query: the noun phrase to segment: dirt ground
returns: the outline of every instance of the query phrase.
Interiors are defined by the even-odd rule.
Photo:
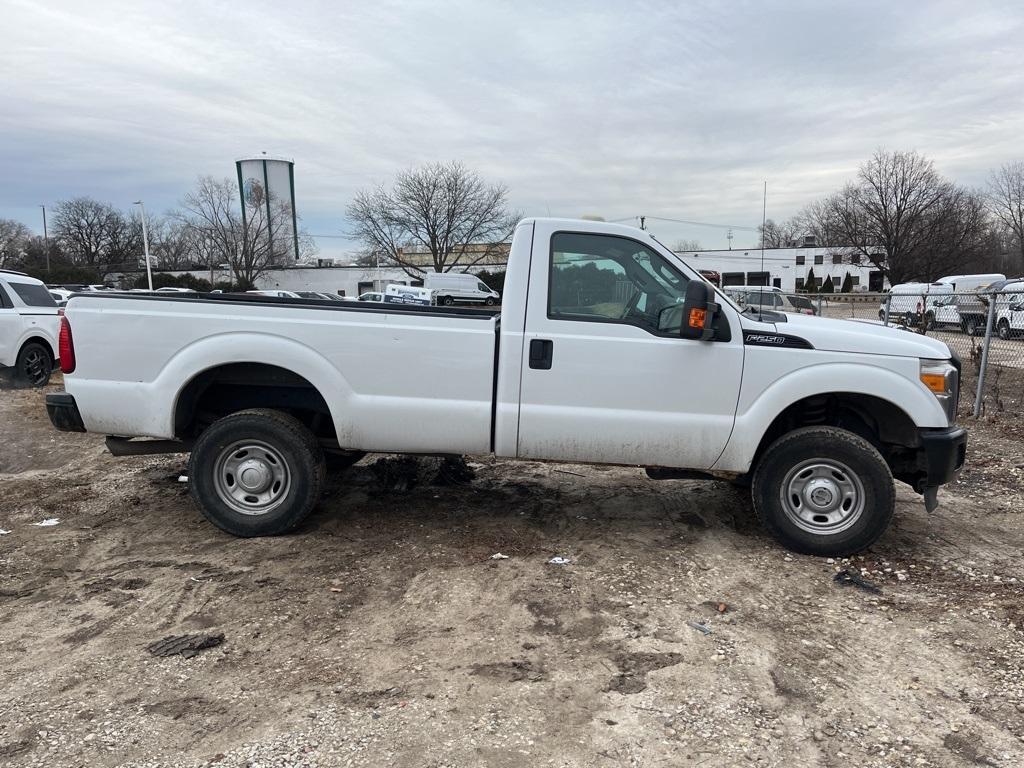
[[[919,497],[901,486],[896,523],[873,550],[847,563],[790,555],[759,529],[746,497],[724,483],[648,480],[640,470],[475,459],[476,478],[464,485],[433,486],[429,462],[421,463],[422,480],[411,489],[383,491],[373,456],[335,478],[319,509],[294,536],[256,540],[236,540],[203,521],[179,480],[183,457],[115,459],[104,453],[100,437],[52,432],[42,408],[43,392],[0,392],[0,530],[0,618],[0,766],[740,766],[1024,766],[1024,459],[1017,415],[995,414],[972,427],[971,459],[959,483],[941,493],[939,513],[927,516]],[[225,642],[191,657],[156,658],[145,647],[165,636],[223,632]],[[833,582],[841,568],[850,568],[880,588],[880,595]]]

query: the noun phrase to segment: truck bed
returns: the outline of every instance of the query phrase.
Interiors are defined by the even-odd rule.
[[[65,310],[74,336],[78,367],[65,385],[81,407],[87,430],[114,434],[175,438],[175,412],[182,391],[201,373],[226,364],[251,363],[280,367],[304,378],[324,396],[331,413],[339,446],[377,451],[480,452],[490,450],[497,319],[496,313],[465,308],[356,303],[225,294],[99,294],[74,296]]]

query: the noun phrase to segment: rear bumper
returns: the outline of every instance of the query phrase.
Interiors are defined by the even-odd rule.
[[[950,482],[958,476],[965,462],[967,443],[967,431],[961,427],[950,427],[945,429],[931,430],[922,430],[920,434],[925,475],[924,487],[936,487]]]
[[[86,432],[80,412],[73,396],[65,392],[46,394],[46,409],[51,422],[57,430],[72,432]]]

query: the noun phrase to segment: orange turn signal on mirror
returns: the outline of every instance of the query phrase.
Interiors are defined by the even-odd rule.
[[[690,328],[704,328],[706,321],[706,309],[692,308],[689,313],[688,324]]]
[[[921,373],[920,378],[927,388],[934,393],[942,394],[946,392],[946,377],[942,374]]]

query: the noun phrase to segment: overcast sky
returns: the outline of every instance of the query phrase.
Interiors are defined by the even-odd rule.
[[[620,218],[643,215],[754,227],[760,222],[762,183],[768,180],[768,217],[782,219],[843,183],[876,147],[918,150],[933,158],[941,171],[963,183],[982,184],[990,168],[1024,156],[1024,3],[1016,2],[671,2],[659,3],[541,2],[282,2],[79,2],[2,0],[0,72],[0,213],[41,229],[39,205],[85,194],[125,207],[141,196],[154,213],[173,206],[199,175],[233,176],[235,158],[262,151],[295,158],[297,205],[306,229],[317,235],[346,234],[345,207],[358,188],[387,182],[398,169],[428,161],[456,159],[509,187],[512,205],[528,214]],[[726,246],[726,230],[648,222],[664,241],[696,237],[706,248]],[[347,240],[320,238],[325,256],[353,247]],[[752,244],[757,234],[737,229],[734,247]]]

